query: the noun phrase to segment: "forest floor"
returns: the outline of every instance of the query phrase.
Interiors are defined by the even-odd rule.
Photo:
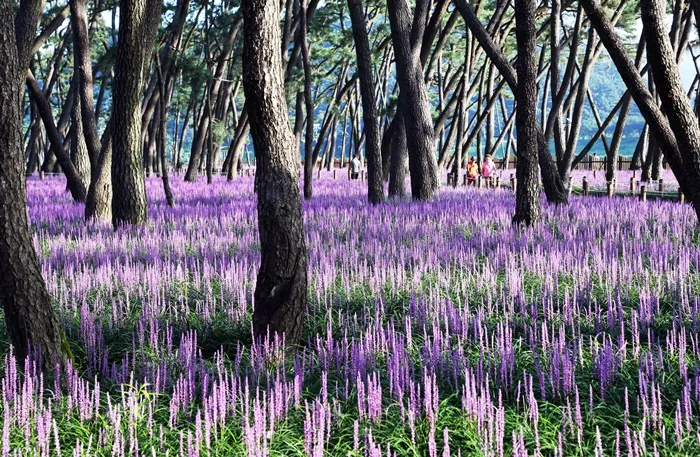
[[[314,199],[304,205],[309,261],[309,302],[303,343],[292,349],[277,340],[251,344],[252,297],[260,254],[252,178],[189,184],[172,178],[177,208],[166,207],[159,179],[148,179],[150,222],[144,227],[113,232],[107,224],[83,224],[83,208],[70,202],[63,179],[28,180],[29,211],[46,280],[75,355],[74,366],[43,377],[29,363],[20,375],[2,329],[0,352],[6,355],[1,377],[2,455],[141,456],[351,456],[700,455],[700,349],[697,336],[700,307],[700,232],[692,207],[671,202],[572,197],[568,207],[543,206],[542,222],[525,231],[510,225],[515,199],[509,190],[446,188],[430,203],[392,202],[372,208],[366,202],[366,183],[326,178],[314,182]]]

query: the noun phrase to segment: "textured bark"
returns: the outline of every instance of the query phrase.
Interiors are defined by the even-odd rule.
[[[107,221],[112,219],[112,202],[113,198],[112,175],[112,145],[110,132],[112,128],[108,125],[101,140],[102,147],[97,162],[97,175],[92,178],[88,192],[85,209],[85,220],[97,219]]]
[[[368,176],[368,198],[370,203],[375,204],[381,203],[384,199],[384,192],[382,172],[380,141],[380,136],[375,93],[375,85],[369,40],[366,28],[362,0],[348,0],[356,51],[362,101],[364,128],[366,136],[366,153]]]
[[[434,132],[426,87],[419,59],[411,44],[417,33],[411,25],[411,14],[406,0],[388,0],[388,10],[391,26],[391,32],[396,58],[396,76],[401,92],[399,104],[405,128],[408,151],[412,196],[414,200],[431,200],[438,186],[437,163],[433,141]]]
[[[120,0],[119,40],[117,50],[113,85],[112,130],[112,182],[113,190],[112,213],[112,222],[115,229],[122,224],[138,225],[147,221],[147,205],[142,158],[141,123],[141,102],[144,69],[149,62],[160,18],[162,3],[157,0]]]
[[[530,225],[536,222],[539,218],[540,210],[537,153],[538,148],[537,131],[537,105],[538,93],[537,80],[535,11],[537,6],[535,0],[515,0],[515,26],[518,54],[517,65],[518,87],[515,94],[517,106],[516,111],[516,129],[518,137],[517,150],[518,163],[516,171],[517,185],[515,214],[513,218],[514,223]]]
[[[255,335],[261,338],[268,334],[284,334],[288,344],[295,344],[300,340],[303,327],[307,290],[306,248],[303,231],[303,222],[298,184],[298,161],[293,135],[288,122],[288,112],[284,90],[284,77],[280,50],[281,42],[279,26],[279,2],[275,0],[243,0],[242,5],[244,20],[244,42],[243,77],[247,108],[256,155],[257,168],[256,179],[258,218],[261,249],[261,263],[256,283],[253,322]]]
[[[513,93],[517,93],[517,77],[513,68],[503,52],[485,29],[466,0],[455,0],[455,5],[462,16],[467,26],[481,46],[488,57],[498,69],[501,75],[506,81]],[[538,160],[545,192],[548,201],[557,204],[568,204],[568,194],[561,180],[554,160],[549,151],[549,145],[539,124],[535,124],[538,142]]]
[[[28,48],[35,34],[42,1],[22,1],[16,17],[13,17],[12,1],[2,0],[0,4],[0,104],[0,218],[0,301],[3,307],[7,331],[20,361],[28,355],[29,347],[43,355],[44,367],[50,370],[55,362],[64,363],[71,355],[42,276],[39,261],[34,248],[26,207],[26,186],[24,176],[24,160],[21,130],[22,126],[22,104],[24,84],[27,73]]]
[[[389,197],[396,198],[402,198],[406,195],[405,184],[406,175],[408,170],[407,164],[408,158],[406,133],[404,123],[401,118],[403,114],[399,113],[396,117],[399,117],[395,125],[396,131],[389,137],[391,140],[389,146],[389,150],[391,155],[389,181],[389,187],[388,191]]]
[[[83,124],[80,103],[80,99],[77,99],[73,107],[72,119],[70,133],[70,156],[82,183],[85,189],[89,188],[91,170],[90,159],[83,131]]]

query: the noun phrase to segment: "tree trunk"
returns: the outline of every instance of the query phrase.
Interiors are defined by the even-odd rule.
[[[307,39],[306,9],[305,4],[306,0],[300,0],[299,11],[299,32],[298,39],[301,50],[304,74],[304,100],[306,115],[306,124],[304,144],[305,149],[304,160],[304,198],[309,201],[313,195],[313,171],[314,161],[312,160],[313,154],[314,118],[314,108],[312,96],[312,73],[310,55]],[[322,141],[320,137],[318,141]]]
[[[33,75],[27,71],[26,77],[27,87],[32,98],[37,105],[40,114],[46,130],[52,148],[62,168],[67,180],[69,189],[73,198],[77,202],[85,202],[87,191],[79,174],[72,162],[69,155],[64,148],[64,141],[56,126],[50,106]]]
[[[83,131],[83,126],[82,115],[80,107],[80,99],[76,99],[73,108],[72,119],[70,131],[70,152],[71,160],[75,166],[83,186],[87,189],[90,183],[90,171],[91,173],[90,159]],[[73,77],[80,77],[75,75]]]
[[[165,92],[164,81],[162,69],[159,59],[156,54],[156,66],[158,81],[158,89],[160,96],[159,111],[160,127],[158,130],[158,147],[160,162],[161,174],[166,201],[169,207],[173,208],[176,204],[170,187],[168,170],[168,166],[166,158],[166,145],[165,147],[167,132],[167,119],[166,106],[167,102]]]
[[[518,53],[517,66],[518,86],[516,94],[516,129],[518,137],[517,150],[518,161],[516,172],[517,183],[516,200],[516,207],[513,223],[531,225],[539,219],[540,209],[539,197],[540,193],[537,158],[538,143],[536,126],[537,122],[537,100],[538,96],[536,54],[536,33],[535,18],[537,5],[535,0],[515,0],[515,27]]]
[[[243,0],[242,5],[244,20],[244,42],[243,77],[247,108],[256,155],[257,170],[256,181],[258,217],[261,251],[261,263],[256,283],[253,325],[256,337],[263,338],[269,334],[285,334],[287,344],[295,344],[301,339],[306,303],[307,285],[306,249],[303,231],[303,222],[298,183],[298,157],[295,152],[294,137],[289,125],[284,88],[284,77],[280,50],[281,40],[279,25],[279,2],[275,0]]]
[[[407,142],[404,121],[400,118],[404,115],[398,112],[396,117],[400,117],[396,121],[395,127],[396,131],[388,138],[391,138],[389,149],[391,155],[389,181],[389,197],[396,198],[401,198],[405,197],[405,181],[407,170],[408,155],[407,150]]]
[[[370,203],[375,204],[381,203],[384,199],[379,127],[375,95],[375,85],[369,40],[365,24],[365,17],[361,0],[348,0],[349,11],[351,18],[356,51],[362,101],[364,127],[366,135],[366,152],[368,175],[368,198]]]
[[[112,131],[112,183],[113,189],[112,222],[115,229],[124,224],[139,225],[147,221],[147,202],[142,161],[141,120],[141,102],[144,71],[150,61],[151,54],[161,16],[162,3],[157,0],[120,0],[119,42],[117,48],[113,86]]]
[[[55,363],[65,363],[70,357],[70,351],[45,285],[29,226],[24,168],[24,155],[21,132],[24,85],[28,67],[28,49],[36,34],[36,26],[43,2],[34,0],[22,1],[15,18],[11,1],[1,0],[0,5],[0,106],[0,218],[0,301],[3,307],[8,334],[20,362],[28,355],[30,344],[32,349],[43,356],[44,368],[51,369]]]
[[[395,51],[397,80],[401,91],[399,99],[399,105],[405,127],[409,161],[409,171],[411,178],[412,197],[416,200],[427,200],[432,199],[438,186],[437,165],[433,141],[434,130],[430,110],[427,91],[421,66],[417,55],[413,51],[411,44],[411,33],[417,33],[411,26],[411,14],[406,0],[388,0],[388,9],[391,26],[391,33]],[[421,0],[424,4],[427,0]]]

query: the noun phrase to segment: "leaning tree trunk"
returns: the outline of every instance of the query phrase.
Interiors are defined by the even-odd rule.
[[[517,68],[518,84],[516,94],[516,129],[518,138],[517,147],[517,155],[518,159],[516,171],[517,182],[516,201],[516,207],[513,223],[530,225],[538,220],[540,211],[537,153],[538,148],[537,129],[537,101],[538,95],[537,78],[535,13],[537,5],[535,0],[515,0],[515,27],[518,53]]]
[[[36,104],[43,122],[51,147],[61,166],[66,177],[68,186],[72,196],[76,202],[85,202],[87,191],[79,173],[64,148],[64,139],[56,126],[50,106],[33,75],[27,71],[26,78],[27,88],[32,98]]]
[[[362,99],[364,128],[366,136],[366,155],[368,167],[368,198],[371,204],[381,203],[384,199],[384,189],[383,184],[379,128],[375,95],[375,86],[369,41],[366,28],[362,0],[348,0],[349,9],[351,18],[357,57],[357,61]],[[333,156],[336,151],[332,151]]]
[[[15,18],[13,14],[13,1],[1,0],[0,5],[0,106],[0,301],[3,307],[7,330],[17,356],[21,361],[28,355],[29,347],[43,355],[44,367],[51,369],[55,362],[64,363],[70,356],[70,352],[45,285],[29,227],[22,141],[22,104],[30,44],[35,37],[38,20],[43,2],[34,0],[22,1]]]
[[[698,129],[697,118],[689,116],[687,110],[689,103],[682,88],[678,86],[680,79],[675,57],[666,34],[662,19],[658,17],[659,5],[647,3],[642,8],[647,44],[648,61],[652,63],[652,73],[659,90],[659,95],[668,115],[668,119],[657,105],[633,62],[627,54],[623,45],[601,6],[594,0],[581,0],[581,4],[585,8],[592,25],[596,30],[646,121],[654,141],[662,150],[677,179],[682,190],[693,204],[697,213],[700,215],[700,150],[698,146]]]
[[[113,86],[112,131],[112,182],[113,190],[112,213],[112,222],[115,229],[122,224],[140,225],[147,220],[147,203],[142,158],[141,123],[141,101],[144,69],[149,62],[159,23],[162,3],[157,0],[120,0],[119,42],[117,48]]]
[[[399,99],[399,108],[403,115],[408,149],[409,165],[409,171],[411,178],[412,197],[416,200],[428,200],[432,198],[438,186],[437,167],[437,159],[435,155],[433,140],[434,130],[430,110],[427,91],[421,66],[417,56],[412,49],[410,36],[412,32],[411,25],[411,14],[406,0],[388,0],[388,10],[391,26],[391,33],[395,51],[397,80],[401,91]]]
[[[243,0],[242,5],[244,20],[244,66],[243,77],[247,108],[256,155],[257,170],[256,177],[258,220],[261,249],[261,263],[256,283],[253,325],[256,336],[262,338],[269,333],[285,335],[288,343],[294,344],[300,340],[303,327],[307,290],[306,248],[303,231],[303,222],[298,183],[298,164],[294,136],[288,123],[288,113],[284,89],[284,77],[280,50],[281,40],[279,25],[279,2],[275,0]]]

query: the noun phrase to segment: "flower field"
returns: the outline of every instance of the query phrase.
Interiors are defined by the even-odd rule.
[[[366,204],[366,183],[327,179],[315,180],[314,199],[304,205],[309,262],[309,299],[304,341],[297,349],[273,339],[253,345],[251,331],[252,298],[259,259],[253,178],[188,185],[176,177],[172,184],[178,207],[166,207],[159,179],[148,180],[150,218],[147,226],[113,232],[108,224],[84,224],[82,207],[71,203],[63,179],[28,180],[29,211],[46,281],[65,328],[75,359],[73,367],[41,375],[29,360],[22,371],[14,361],[4,328],[0,335],[4,361],[1,379],[2,456],[429,456],[591,456],[700,455],[700,271],[700,232],[692,207],[671,202],[576,197],[563,209],[544,205],[541,224],[523,231],[510,225],[515,199],[508,190],[449,188],[431,203],[392,202],[372,208]]]

